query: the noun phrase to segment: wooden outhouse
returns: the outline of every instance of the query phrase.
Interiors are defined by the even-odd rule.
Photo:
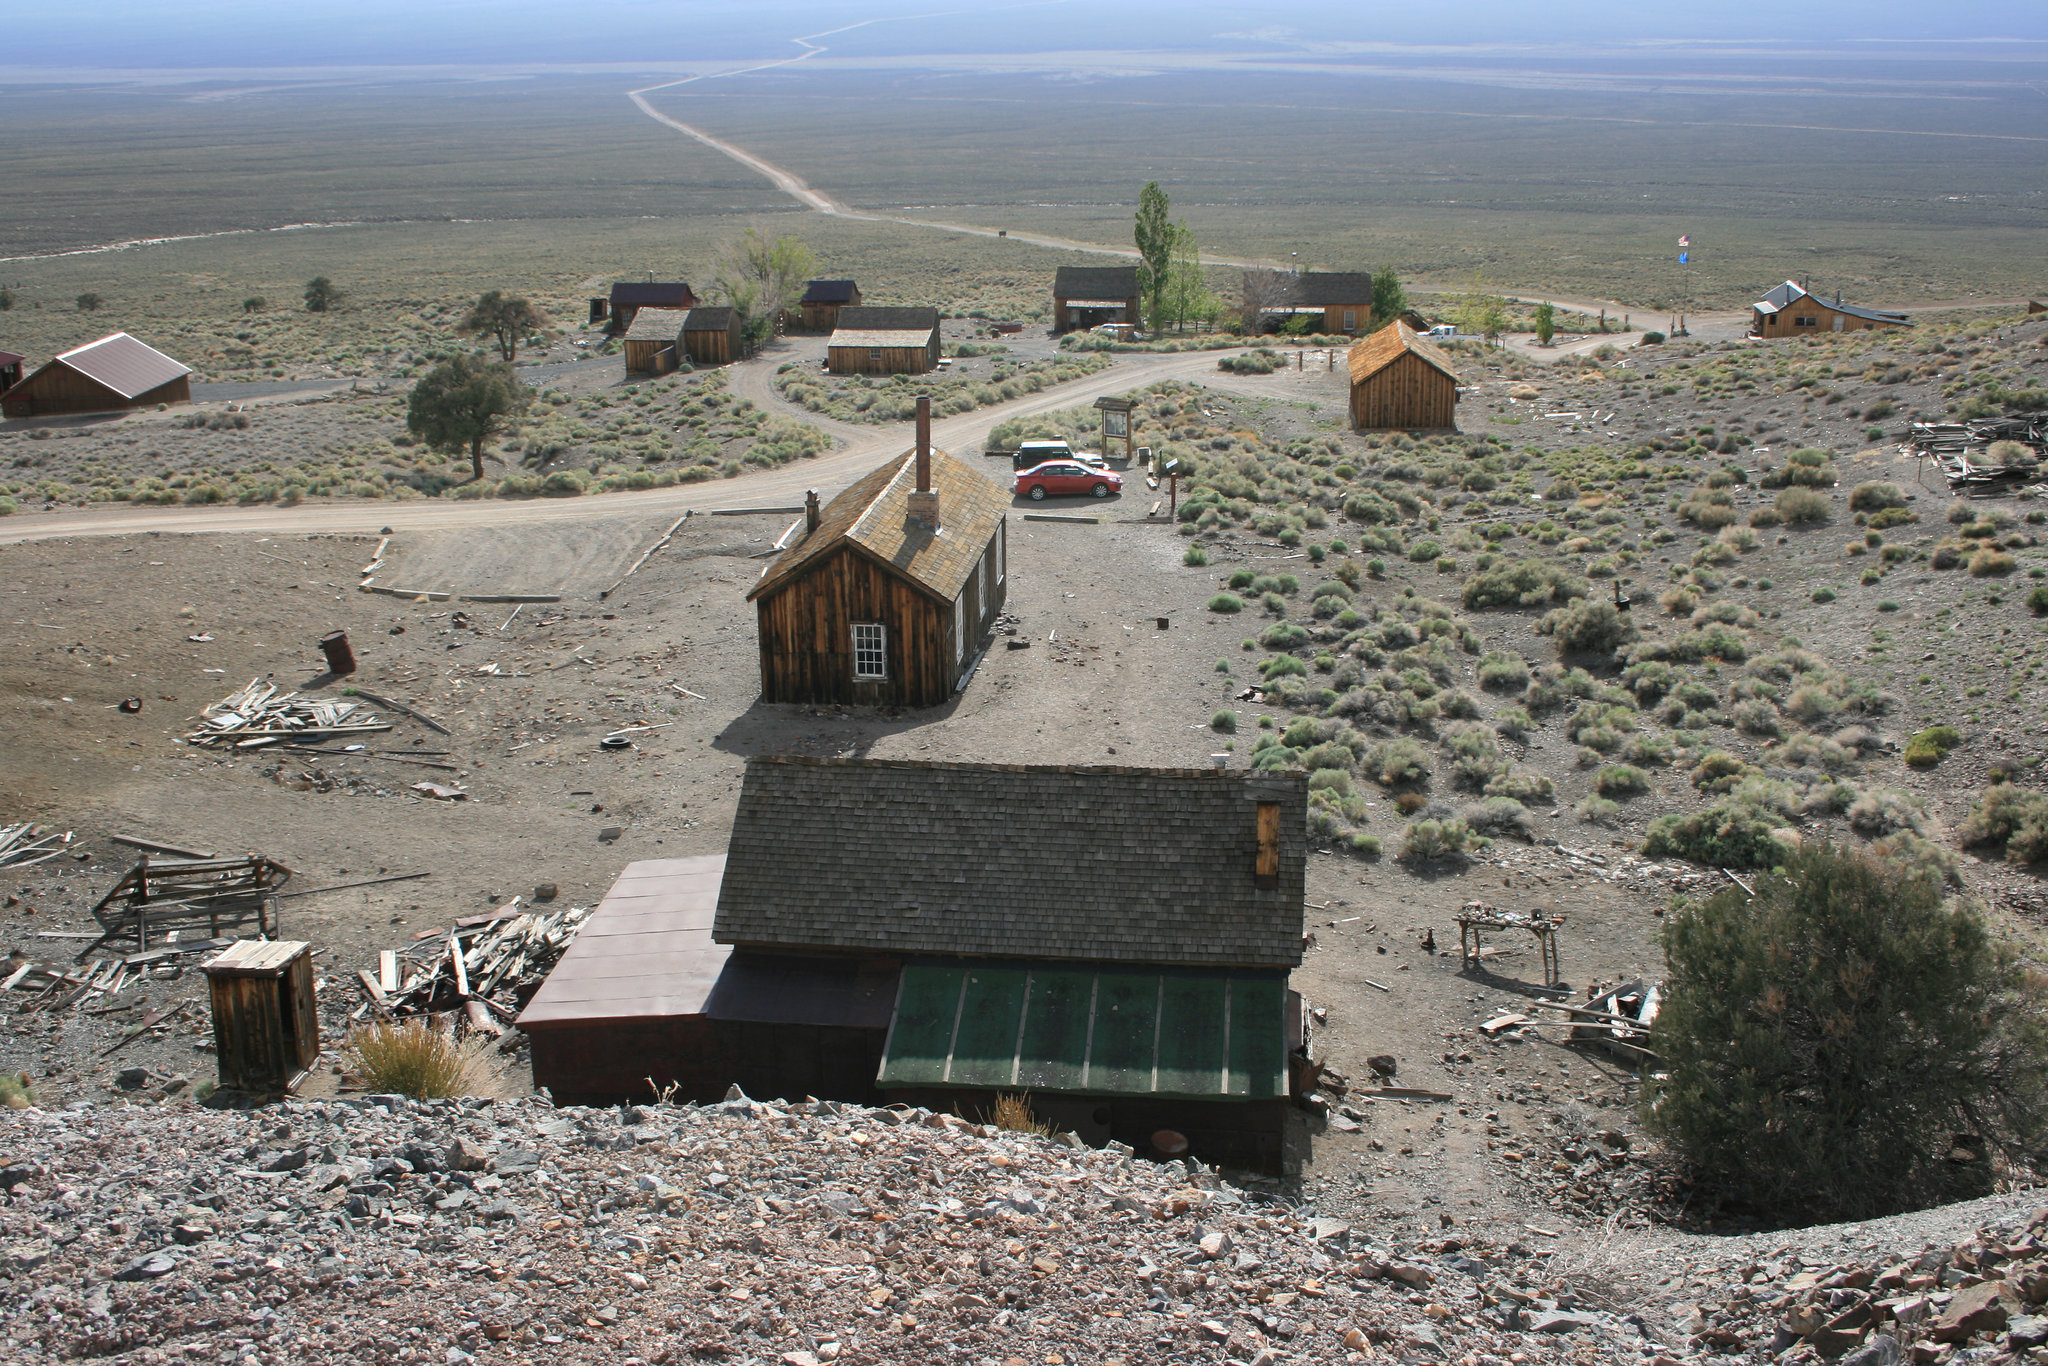
[[[114,411],[190,401],[189,368],[121,331],[59,355],[0,394],[0,412],[10,418]]]
[[[743,348],[741,320],[737,309],[727,306],[700,306],[691,309],[683,320],[680,343],[683,354],[695,365],[710,366],[729,364],[741,357]]]
[[[1006,515],[1011,497],[977,470],[930,446],[928,401],[920,399],[916,449],[877,469],[820,508],[815,492],[808,499],[805,534],[773,561],[748,596],[757,609],[763,701],[925,707],[943,704],[963,687],[1006,600]]]
[[[1455,428],[1459,378],[1445,354],[1399,319],[1350,347],[1349,358],[1351,420],[1353,427],[1366,430],[1447,430]]]
[[[1880,311],[1843,303],[1838,294],[1833,303],[1810,293],[1796,281],[1786,280],[1753,306],[1751,336],[1762,339],[1823,335],[1832,333],[1913,327],[1913,323],[1902,313]]]
[[[931,307],[848,307],[839,310],[837,323],[827,344],[827,370],[836,374],[921,374],[936,368],[941,354],[939,310]]]
[[[316,990],[310,946],[302,941],[239,940],[203,966],[210,988],[220,1086],[259,1094],[289,1091],[314,1064],[320,1051]]]
[[[1141,293],[1136,265],[1100,267],[1061,266],[1056,272],[1053,288],[1053,330],[1056,334],[1112,322],[1142,324]]]
[[[835,329],[842,309],[861,306],[861,294],[854,280],[809,280],[804,294],[785,321],[790,330],[814,334],[829,333]]]
[[[630,375],[662,375],[677,369],[682,351],[681,336],[685,314],[675,309],[647,307],[638,311],[633,322],[621,339],[626,373]]]

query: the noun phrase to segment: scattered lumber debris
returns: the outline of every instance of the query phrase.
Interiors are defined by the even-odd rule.
[[[1594,1044],[1636,1068],[1655,1056],[1649,1048],[1650,1030],[1662,1006],[1661,984],[1636,979],[1594,992],[1582,1005],[1536,1000],[1531,1005],[1563,1013],[1570,1025],[1565,1041]]]
[[[103,1005],[151,976],[180,978],[194,955],[210,955],[237,941],[232,939],[203,937],[171,943],[142,952],[119,954],[76,966],[44,964],[17,958],[0,960],[0,989],[14,1014],[68,1010],[102,1014],[130,1008],[123,1004]],[[173,1016],[162,1013],[144,1020],[123,1043],[160,1026],[169,1027]]]
[[[1936,462],[1953,492],[1995,492],[2011,485],[2041,480],[2043,455],[2048,452],[2048,413],[2016,417],[1973,420],[1961,423],[1914,423],[1908,445],[1915,457]],[[2019,445],[2022,453],[1993,460],[1989,454],[1995,442]]]
[[[0,826],[0,867],[24,867],[57,857],[73,840],[72,832],[55,832],[52,828],[31,822],[23,822],[19,824]]]
[[[253,921],[261,935],[274,936],[277,927],[276,898],[293,871],[269,859],[257,855],[226,859],[159,859],[144,855],[91,910],[104,933],[77,956],[79,960],[116,939],[131,938],[139,952],[149,950],[152,930],[160,934],[206,924],[209,934],[218,939],[223,925],[235,930]]]
[[[356,975],[367,999],[357,1017],[372,1009],[392,1017],[452,1016],[464,1030],[498,1036],[539,987],[580,930],[592,907],[572,907],[553,912],[521,908],[519,896],[509,903],[486,914],[459,920],[445,933],[430,930],[400,949],[380,951],[376,970],[362,969]]]
[[[453,734],[447,727],[428,715],[413,708],[407,704],[356,688],[347,690],[352,695],[361,697],[368,701],[397,711],[444,735]]]
[[[204,747],[256,748],[298,738],[321,738],[388,731],[394,728],[368,713],[358,701],[309,699],[296,692],[281,692],[275,685],[256,678],[239,691],[204,709],[202,727],[184,737],[187,744]]]
[[[1561,980],[1556,934],[1565,922],[1564,916],[1543,916],[1531,913],[1502,912],[1491,906],[1475,901],[1466,904],[1456,918],[1461,932],[1461,955],[1464,967],[1469,969],[1478,967],[1482,954],[1481,933],[1482,929],[1520,929],[1532,933],[1538,942],[1546,986],[1554,986]]]

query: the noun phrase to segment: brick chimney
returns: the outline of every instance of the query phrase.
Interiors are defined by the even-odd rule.
[[[805,508],[806,536],[816,532],[820,524],[821,518],[820,498],[817,490],[811,490],[806,493]]]
[[[909,499],[909,518],[935,532],[941,527],[938,495],[931,486],[931,438],[929,396],[919,395],[916,406],[916,487]]]

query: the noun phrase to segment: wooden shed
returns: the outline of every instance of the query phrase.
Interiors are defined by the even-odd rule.
[[[630,375],[660,375],[677,369],[682,351],[681,337],[685,314],[675,309],[647,307],[638,311],[633,322],[621,339],[626,373]]]
[[[704,366],[729,364],[741,357],[743,349],[742,323],[737,309],[727,306],[699,306],[691,309],[682,322],[680,343],[683,354],[695,365]]]
[[[615,282],[607,296],[589,299],[589,323],[606,322],[608,332],[619,336],[629,330],[640,309],[652,307],[686,311],[696,306],[697,299],[687,282],[645,282]]]
[[[848,307],[839,310],[836,325],[827,344],[827,370],[836,374],[921,374],[936,368],[941,354],[939,310],[931,307]]]
[[[977,470],[930,446],[928,404],[921,399],[916,449],[868,474],[820,509],[815,492],[809,496],[805,534],[773,561],[748,596],[756,605],[763,701],[925,707],[943,704],[963,687],[1006,600],[1006,516],[1011,497]]]
[[[841,309],[861,306],[861,295],[855,280],[823,280],[808,281],[805,293],[786,317],[785,324],[789,330],[814,334],[829,333],[836,329]]]
[[[1349,356],[1351,425],[1364,430],[1446,430],[1455,428],[1459,378],[1445,354],[1399,319],[1350,347]]]
[[[292,1089],[316,1061],[320,1050],[318,1010],[309,943],[250,939],[238,941],[203,966],[210,990],[220,1085],[229,1089],[277,1094]]]
[[[189,368],[123,332],[119,332],[58,355],[0,395],[0,413],[12,418],[114,411],[190,401]]]
[[[25,357],[16,353],[0,350],[0,394],[21,381],[24,371]]]
[[[1143,322],[1138,267],[1133,265],[1101,267],[1061,266],[1056,272],[1053,288],[1053,330],[1056,334],[1112,322],[1139,324]]]
[[[1914,324],[1902,313],[1880,311],[1844,303],[1838,296],[1832,303],[1810,293],[1796,281],[1786,280],[1753,306],[1751,336],[1760,340],[1896,328],[1911,328]]]

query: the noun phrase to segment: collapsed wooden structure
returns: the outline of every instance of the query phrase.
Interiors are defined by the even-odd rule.
[[[532,906],[521,909],[522,897],[514,897],[504,908],[456,921],[444,936],[439,930],[427,932],[402,949],[379,951],[377,971],[359,970],[356,977],[366,999],[353,1018],[374,1012],[388,1018],[443,1017],[469,1031],[499,1036],[538,989],[585,926],[591,907],[568,907],[548,912]]]
[[[1907,446],[1919,460],[1935,462],[1953,492],[1999,492],[2013,485],[2041,481],[2043,456],[2048,454],[2048,413],[1991,419],[1977,419],[1959,423],[1914,423]],[[1988,454],[1993,443],[2016,442],[2027,450],[2021,458],[1992,461]]]
[[[1566,923],[1563,916],[1522,915],[1504,911],[1475,902],[1469,904],[1455,917],[1460,929],[1461,957],[1464,969],[1477,969],[1480,965],[1483,952],[1482,930],[1522,930],[1531,933],[1537,942],[1543,973],[1543,986],[1556,986],[1561,976],[1556,932]]]
[[[258,854],[239,858],[169,859],[146,855],[123,875],[91,910],[104,932],[77,955],[79,959],[117,940],[131,940],[138,951],[150,950],[152,933],[163,939],[171,933],[205,926],[210,937],[219,938],[224,928],[233,932],[253,923],[261,935],[272,938],[279,927],[275,899],[293,875],[291,869]]]

